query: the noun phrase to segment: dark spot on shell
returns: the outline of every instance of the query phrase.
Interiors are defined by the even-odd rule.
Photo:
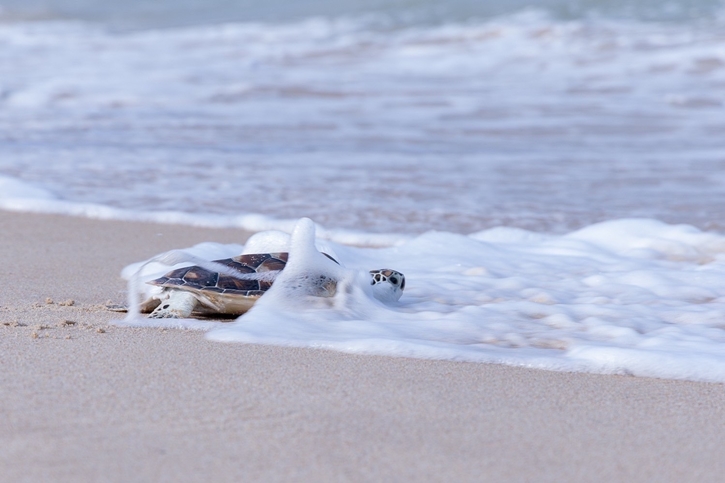
[[[222,260],[218,260],[215,262],[226,266],[241,273],[254,273],[255,269],[251,267],[233,259],[226,259]]]
[[[210,271],[200,267],[195,266],[189,268],[189,269],[183,278],[186,283],[203,287],[214,286],[216,285],[219,277],[219,273]]]
[[[233,258],[233,260],[242,264],[246,265],[255,270],[265,261],[271,257],[271,254],[245,254]]]
[[[243,280],[232,276],[220,275],[216,287],[225,291],[246,292],[254,290],[260,290],[259,281],[255,280]]]
[[[256,272],[271,271],[277,271],[281,270],[285,267],[286,263],[285,261],[277,258],[270,257],[259,265]]]

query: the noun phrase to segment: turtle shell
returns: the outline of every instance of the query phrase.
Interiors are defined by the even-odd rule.
[[[238,278],[232,275],[216,272],[200,266],[191,266],[176,269],[157,279],[147,282],[150,284],[164,287],[195,291],[211,294],[237,295],[247,297],[259,297],[272,286],[273,277],[263,277],[259,279],[249,278]],[[226,259],[217,260],[213,261],[241,274],[259,274],[282,270],[288,259],[288,253],[268,253],[266,254],[248,254]]]

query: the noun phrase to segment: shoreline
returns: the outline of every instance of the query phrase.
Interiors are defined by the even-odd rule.
[[[20,213],[0,212],[2,281],[0,298],[0,442],[6,450],[0,457],[0,481],[195,481],[211,477],[223,480],[292,480],[553,481],[718,481],[725,468],[719,449],[725,440],[725,392],[722,384],[575,373],[561,373],[489,364],[352,355],[321,350],[210,342],[201,331],[120,327],[108,324],[120,315],[103,307],[106,302],[124,302],[126,285],[119,275],[124,266],[167,250],[204,242],[243,243],[250,234],[244,231]]]

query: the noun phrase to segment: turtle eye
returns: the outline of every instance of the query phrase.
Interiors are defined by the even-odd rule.
[[[389,278],[389,279],[392,284],[397,285],[399,282],[398,278],[394,276],[393,276]]]
[[[403,290],[404,290],[405,286],[405,279],[403,278],[401,282],[400,289]]]

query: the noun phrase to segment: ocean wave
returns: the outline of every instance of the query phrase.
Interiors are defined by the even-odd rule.
[[[179,211],[137,211],[113,207],[95,203],[80,203],[59,199],[54,193],[7,176],[0,176],[0,209],[14,212],[55,214],[84,217],[92,219],[134,221],[168,224],[176,224],[200,227],[217,228],[237,228],[251,232],[258,232],[272,230],[290,231],[298,220],[286,219],[279,219],[261,214],[221,215],[216,214],[190,213]],[[320,226],[318,229],[321,236],[334,242],[362,246],[393,246],[406,241],[409,237],[404,234],[367,233],[362,231],[339,229],[326,229]]]
[[[466,233],[501,225],[561,233],[599,221],[634,216],[689,223],[705,229],[722,229],[718,206],[723,206],[721,157],[725,128],[725,54],[722,50],[722,26],[601,19],[560,20],[535,10],[478,21],[379,29],[359,19],[311,19],[283,24],[251,23],[120,33],[72,21],[0,24],[0,60],[7,74],[0,81],[0,173],[55,193],[74,206],[105,207],[137,213],[156,212],[228,217],[257,213],[278,221],[310,216],[331,228],[372,233],[418,234],[430,229]]]

